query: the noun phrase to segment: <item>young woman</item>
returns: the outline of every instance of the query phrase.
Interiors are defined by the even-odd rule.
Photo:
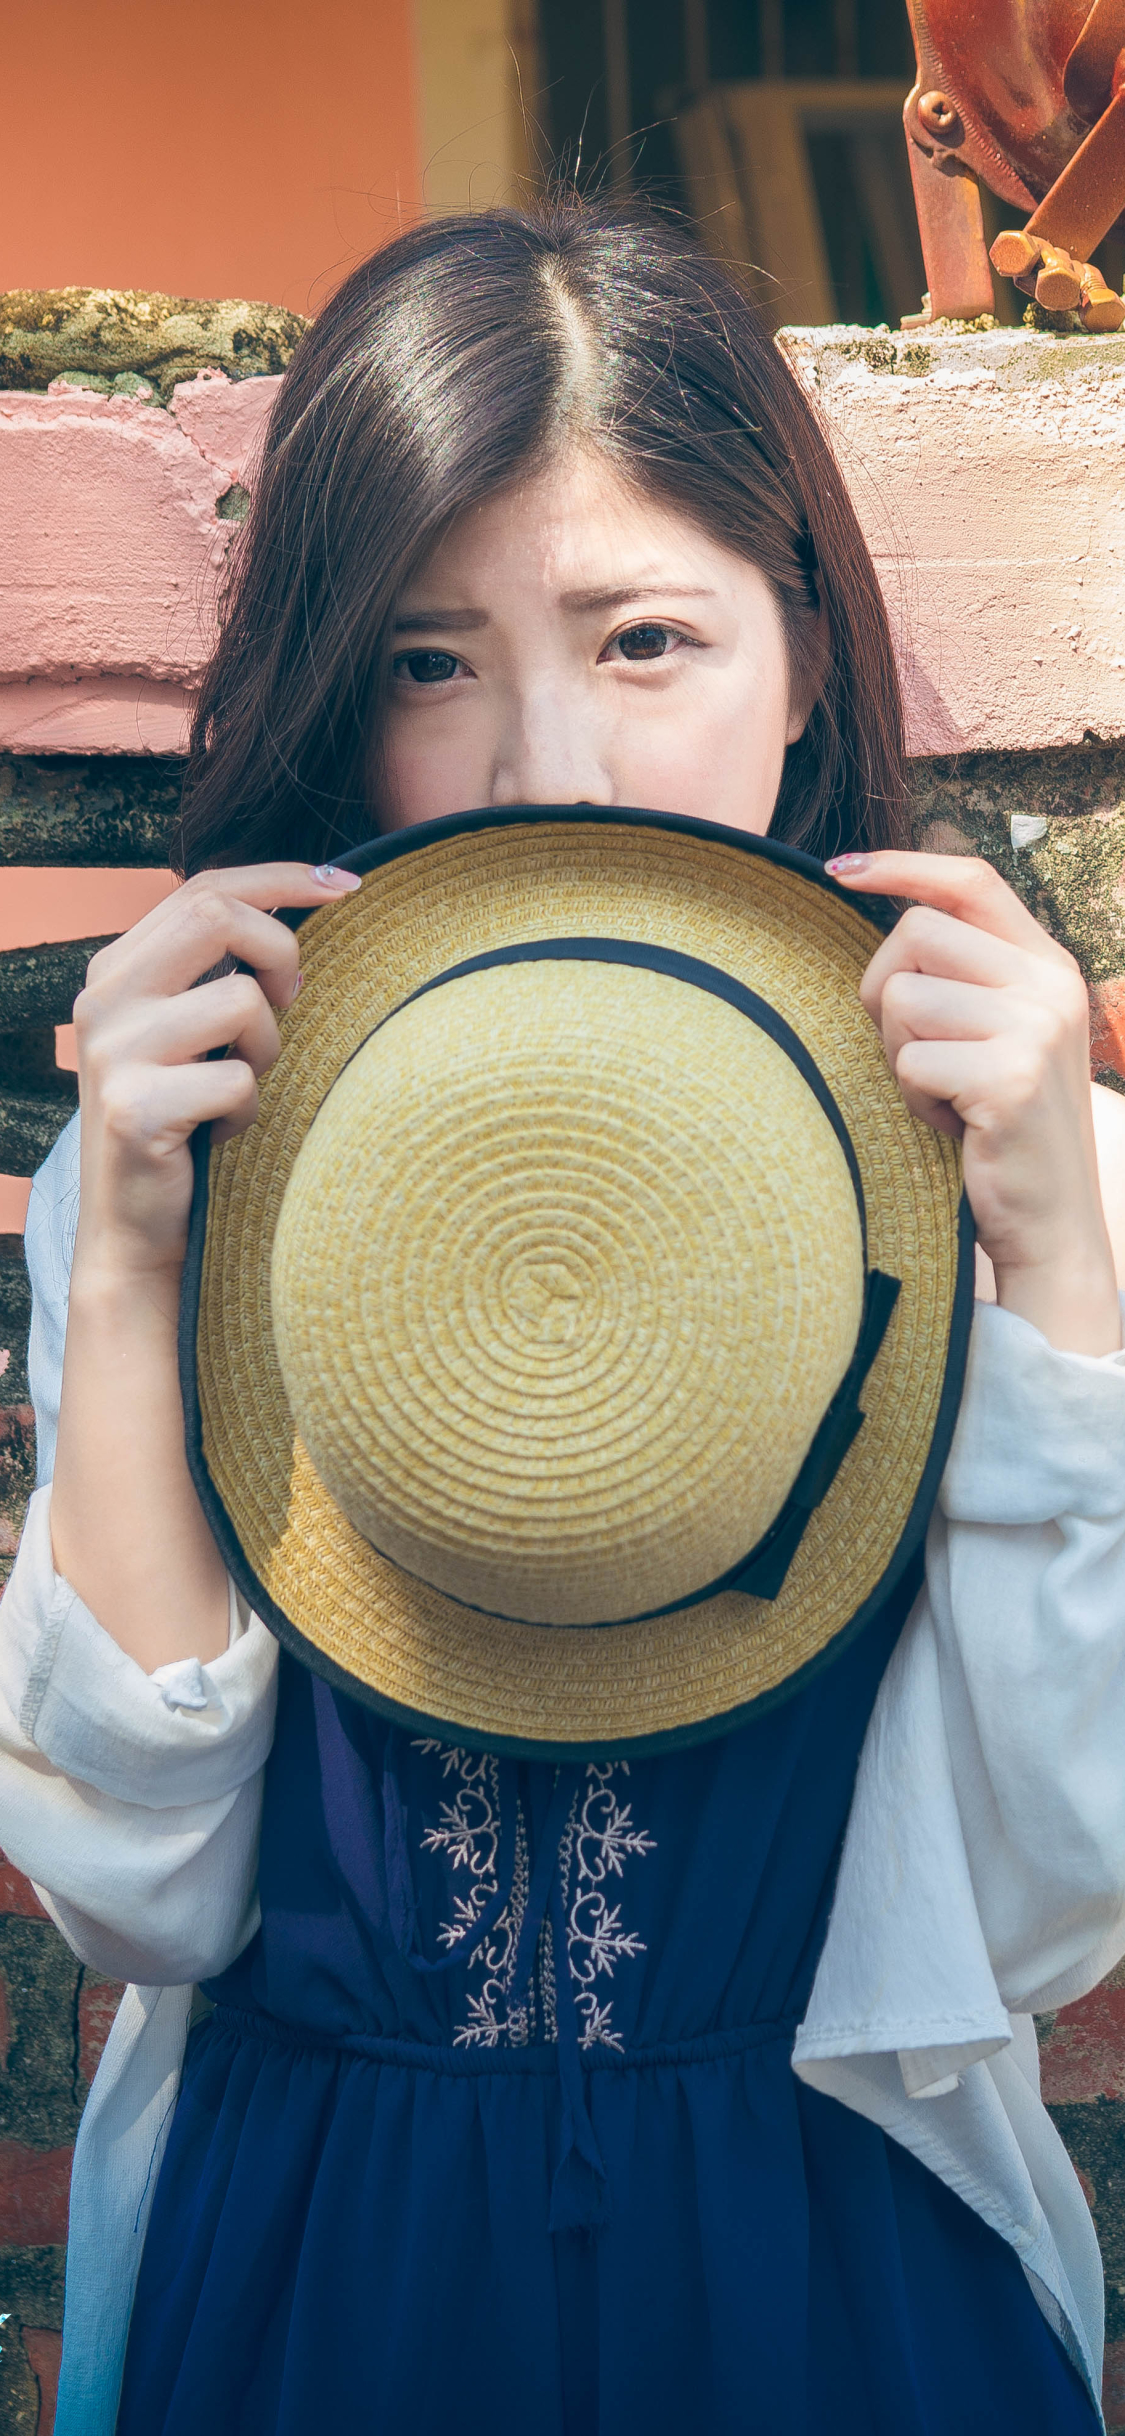
[[[187,885],[94,961],[79,1007],[81,1147],[72,1128],[39,1178],[28,1231],[42,1480],[3,1613],[0,1836],[90,1962],[133,1982],[86,2116],[75,2182],[61,2436],[290,2436],[318,2424],[398,2436],[594,2436],[814,2436],[1076,2436],[1098,2425],[1099,2276],[1090,2218],[1036,2093],[1031,2010],[1089,1987],[1125,1947],[1125,1775],[1120,1767],[1125,1583],[1125,1374],[1115,1260],[1125,1266],[1125,1109],[1089,1088],[1085,994],[1075,967],[987,867],[908,852],[900,705],[882,601],[848,499],[812,412],[737,288],[673,228],[632,211],[571,209],[443,222],[411,232],[355,272],[318,320],[282,386],[195,730],[180,846]],[[599,1772],[567,1828],[611,1892],[612,2099],[604,2222],[552,2232],[547,2213],[558,2094],[483,1984],[480,1956],[426,1977],[335,1938],[333,1770],[307,1729],[307,1678],[234,1596],[186,1468],[175,1343],[195,1127],[247,1128],[299,979],[299,941],[276,910],[342,903],[355,883],[331,858],[378,830],[518,802],[640,805],[799,843],[858,892],[916,900],[873,958],[863,999],[911,1109],[960,1139],[985,1270],[962,1423],[929,1541],[927,1586],[788,1702],[701,1747]],[[486,1753],[411,1749],[400,1786],[425,1941],[502,1829]],[[514,1794],[532,1860],[552,1810],[553,1767],[522,1762]],[[218,2004],[182,2051],[192,1981]],[[379,1721],[364,1717],[366,1765],[380,1777]],[[547,2001],[529,2043],[550,2064]]]

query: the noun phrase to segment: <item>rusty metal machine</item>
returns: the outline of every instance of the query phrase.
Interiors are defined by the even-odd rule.
[[[903,323],[914,327],[942,317],[973,319],[994,308],[990,264],[1050,312],[1076,311],[1088,330],[1117,329],[1125,322],[1125,303],[1088,259],[1125,210],[1125,0],[998,0],[907,0],[915,43],[918,77],[903,109],[910,165],[929,290],[921,313]],[[1025,226],[1001,231],[987,248],[978,181],[1028,219]]]

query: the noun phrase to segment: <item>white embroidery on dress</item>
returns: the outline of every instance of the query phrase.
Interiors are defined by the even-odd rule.
[[[512,1894],[497,1920],[472,1951],[472,1931],[498,1888],[497,1864],[501,1829],[498,1760],[421,1737],[412,1747],[439,1762],[443,1779],[458,1778],[454,1799],[441,1801],[439,1824],[423,1831],[421,1850],[446,1855],[451,1873],[466,1872],[466,1891],[452,1887],[452,1918],[439,1926],[438,1939],[446,1952],[466,1945],[466,1977],[483,1976],[468,1992],[466,2018],[454,2031],[453,2045],[524,2046],[534,2038],[538,2019],[547,2042],[557,2041],[554,1952],[550,1919],[543,1922],[532,1981],[517,2003],[511,2001],[513,1974],[530,1881],[527,1829],[521,1804],[517,1806]],[[612,2000],[599,2003],[594,1984],[601,1974],[612,1978],[617,1962],[636,1958],[647,1949],[638,1935],[621,1924],[621,1905],[606,1903],[606,1879],[623,1877],[625,1859],[647,1855],[657,1847],[647,1830],[633,1824],[631,1804],[620,1805],[612,1780],[630,1772],[625,1762],[588,1765],[584,1790],[575,1796],[558,1849],[566,1928],[568,1971],[581,2024],[580,2046],[624,2046],[612,2023]]]
[[[612,2000],[599,2003],[594,1984],[601,1973],[612,1978],[617,1961],[635,1958],[647,1949],[637,1934],[621,1925],[621,1904],[608,1905],[604,1889],[608,1876],[623,1877],[625,1859],[654,1851],[656,1842],[646,1830],[633,1824],[631,1804],[620,1806],[612,1781],[617,1772],[628,1774],[628,1762],[588,1766],[586,1791],[579,1810],[577,1796],[569,1825],[569,1851],[562,1861],[569,1973],[578,1990],[573,2001],[583,2024],[579,2043],[584,2050],[600,2044],[622,2050],[622,2036],[612,2028]]]

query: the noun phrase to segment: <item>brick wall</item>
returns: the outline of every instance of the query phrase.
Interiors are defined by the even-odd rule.
[[[77,1962],[47,1917],[27,1880],[0,1860],[0,2346],[0,2436],[51,2436],[60,2352],[69,2176],[73,2146],[83,2104],[116,2009],[120,1988]]]
[[[24,1878],[0,1857],[0,2436],[51,2436],[60,2353],[70,2164],[81,2111],[119,1999],[120,1988],[77,1962]],[[69,763],[0,764],[0,862],[100,866],[161,864],[176,793],[176,777],[159,762],[114,767]],[[80,976],[81,951],[67,946],[0,957],[0,1165],[27,1174],[75,1104],[73,1080],[54,1069],[54,1023],[65,1020]],[[0,1584],[9,1573],[34,1472],[34,1432],[25,1362],[30,1298],[21,1237],[0,1233]]]
[[[1109,2436],[1125,2431],[1125,1966],[1123,1962],[1089,1995],[1076,2004],[1041,2018],[1038,2026],[1043,2095],[1079,2173],[1097,2228],[1106,2278],[1106,2350],[1103,2398]]]

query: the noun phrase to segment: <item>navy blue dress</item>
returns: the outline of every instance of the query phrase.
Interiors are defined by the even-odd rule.
[[[796,2080],[789,2059],[820,1951],[862,1735],[905,1606],[902,1599],[798,1693],[721,1739],[649,1760],[561,1769],[471,1753],[403,1734],[282,1657],[277,1738],[267,1771],[261,1857],[262,1928],[242,1958],[208,1989],[216,2010],[193,2034],[144,2250],[118,2430],[125,2436],[745,2436],[1093,2436],[1093,2405],[1038,2310],[1012,2250],[878,2128]]]

